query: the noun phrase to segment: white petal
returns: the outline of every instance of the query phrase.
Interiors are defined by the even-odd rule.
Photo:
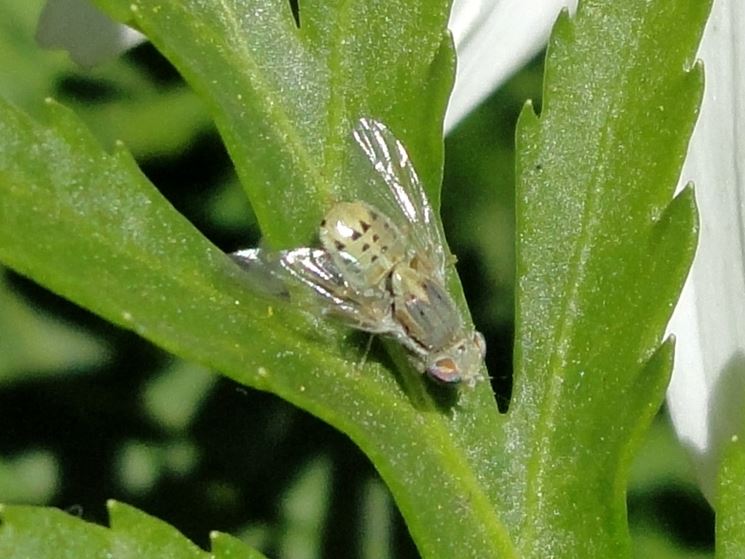
[[[518,69],[531,59],[546,44],[550,30],[560,10],[566,6],[573,11],[578,0],[454,0],[449,25],[455,43],[457,59],[456,81],[445,118],[445,132],[449,131],[469,112]]]
[[[668,391],[668,406],[678,435],[693,457],[704,494],[713,502],[721,445],[745,427],[745,97],[745,34],[745,4],[740,0],[715,0],[699,53],[705,64],[706,88],[701,114],[693,136],[682,175],[683,182],[694,180],[701,221],[699,246],[690,275],[669,327],[677,337],[676,358],[673,378]]]
[[[145,40],[144,36],[129,27],[116,23],[87,0],[48,0],[40,16],[36,36],[37,42],[44,48],[59,48],[68,50],[73,61],[84,67],[90,67],[112,58]]]

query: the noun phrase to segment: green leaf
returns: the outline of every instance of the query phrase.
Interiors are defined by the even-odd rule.
[[[717,491],[716,516],[716,558],[721,559],[727,559],[740,557],[745,546],[745,446],[737,437],[733,437],[727,444],[723,445],[722,454],[723,458],[720,466]]]
[[[171,61],[206,102],[224,140],[267,240],[277,247],[294,247],[314,239],[319,221],[331,201],[357,193],[359,178],[351,174],[345,163],[351,129],[360,116],[373,115],[394,129],[409,149],[433,203],[437,205],[442,174],[442,120],[453,77],[453,53],[449,35],[443,33],[450,1],[420,2],[381,0],[370,2],[336,0],[319,3],[300,3],[298,29],[286,0],[233,0],[213,4],[194,1],[160,1],[98,0],[114,17],[126,15]],[[405,51],[407,63],[398,63]]]
[[[357,371],[358,349],[341,346],[330,352],[329,332],[316,332],[296,310],[258,298],[245,284],[241,273],[226,256],[208,242],[149,185],[124,150],[107,156],[67,111],[50,102],[49,128],[39,125],[8,106],[0,104],[0,197],[0,258],[14,268],[114,322],[134,330],[172,352],[220,370],[244,384],[271,391],[312,412],[349,434],[370,456],[393,489],[414,533],[420,536],[433,556],[447,556],[469,545],[474,556],[510,546],[488,499],[499,489],[490,483],[498,464],[492,461],[497,454],[495,433],[496,410],[488,388],[462,394],[457,413],[443,414],[429,398],[412,402],[391,373],[374,362]],[[462,512],[463,523],[453,529],[450,512],[466,494],[472,499],[472,507]],[[426,474],[440,487],[422,501],[420,482]],[[457,537],[443,541],[428,535],[439,524]],[[443,479],[443,471],[458,477]],[[463,449],[469,446],[475,450],[467,455]]]
[[[264,555],[254,549],[249,547],[238,539],[227,534],[216,532],[211,533],[212,549],[216,557],[227,559],[265,559]]]
[[[315,414],[350,436],[371,458],[390,487],[424,556],[463,557],[512,556],[511,543],[493,505],[501,489],[496,482],[501,460],[499,418],[490,389],[485,384],[461,394],[429,394],[424,379],[397,376],[372,357],[360,368],[361,350],[358,337],[279,302],[261,299],[247,284],[240,270],[186,221],[155,191],[122,148],[106,155],[70,113],[50,101],[45,125],[36,123],[7,105],[0,105],[0,259],[43,285],[185,358],[224,372],[239,382],[274,393]],[[409,3],[323,5],[300,13],[307,26],[298,32],[285,4],[165,2],[135,4],[137,21],[206,99],[231,152],[265,234],[275,244],[302,245],[311,238],[324,209],[337,197],[356,187],[346,160],[352,123],[363,113],[387,121],[404,140],[434,198],[441,176],[442,141],[440,132],[447,87],[452,79],[452,51],[444,30],[446,3],[426,3],[413,9]],[[405,67],[390,64],[404,48],[413,58]],[[301,86],[308,89],[308,96],[293,94]],[[438,490],[421,492],[423,483]]]
[[[106,154],[71,114],[51,101],[43,124],[0,102],[0,260],[51,289],[187,359],[221,371],[241,383],[275,393],[342,430],[367,453],[390,488],[424,557],[621,556],[629,552],[623,496],[630,457],[661,400],[670,367],[672,343],[660,345],[664,326],[691,258],[695,241],[695,210],[690,190],[670,202],[701,91],[701,69],[687,73],[709,5],[678,0],[612,2],[584,2],[574,23],[563,17],[555,30],[547,65],[545,105],[540,120],[527,108],[519,128],[517,324],[515,395],[508,417],[499,417],[489,386],[442,394],[419,379],[385,368],[374,353],[362,367],[359,337],[283,303],[260,298],[233,263],[172,208],[148,182],[123,148]],[[358,116],[370,115],[387,123],[407,146],[433,200],[437,202],[442,160],[441,119],[452,75],[452,47],[444,29],[449,3],[402,1],[301,3],[298,29],[286,1],[175,2],[100,0],[112,13],[135,22],[174,63],[205,102],[224,139],[264,234],[272,247],[301,246],[312,241],[323,212],[337,198],[364,197],[364,181],[352,171],[349,133]]]
[[[178,559],[263,559],[263,555],[234,539],[221,534],[212,534],[213,548],[211,553],[204,552],[184,537],[173,527],[138,510],[111,500],[108,504],[111,525],[110,529],[86,522],[58,509],[26,506],[0,506],[0,555],[5,559],[56,559],[62,557],[81,559],[107,557],[114,559],[142,558]]]
[[[501,480],[520,515],[510,526],[525,556],[620,557],[630,553],[625,506],[625,490],[630,458],[663,398],[671,364],[671,344],[659,345],[692,258],[696,241],[696,211],[690,188],[670,203],[696,117],[703,86],[701,66],[691,66],[711,3],[679,0],[611,2],[590,0],[580,4],[575,21],[561,15],[554,29],[547,54],[543,106],[539,119],[528,104],[521,115],[517,135],[517,265],[515,387],[509,418],[510,466]]]

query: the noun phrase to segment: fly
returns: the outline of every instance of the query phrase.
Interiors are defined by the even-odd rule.
[[[259,267],[283,282],[299,283],[325,313],[337,317],[353,328],[394,338],[407,349],[416,368],[439,383],[474,386],[479,379],[485,353],[484,337],[468,324],[445,287],[447,260],[441,235],[435,220],[434,213],[404,146],[385,125],[373,119],[361,118],[354,129],[352,136],[374,169],[381,184],[369,194],[369,201],[345,201],[334,204],[321,221],[319,229],[320,248],[301,248],[276,252],[253,249],[233,253],[233,258],[250,269]]]

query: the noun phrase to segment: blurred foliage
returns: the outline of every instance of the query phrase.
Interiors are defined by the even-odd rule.
[[[718,513],[716,529],[717,551],[717,557],[724,559],[734,559],[742,556],[745,545],[745,503],[742,498],[745,491],[745,445],[739,436],[733,435],[722,448],[722,464],[719,470],[716,503]]]
[[[321,422],[270,395],[244,389],[173,358],[134,335],[114,327],[8,271],[0,285],[0,502],[49,504],[80,513],[86,519],[106,523],[105,497],[121,498],[169,522],[198,544],[208,546],[205,526],[236,534],[274,557],[414,557],[418,556],[388,493],[368,461],[348,439]],[[224,150],[200,102],[149,44],[90,73],[75,68],[63,54],[38,50],[33,40],[35,20],[41,8],[41,1],[5,0],[0,9],[0,94],[34,115],[47,95],[59,98],[81,116],[106,146],[120,138],[132,149],[143,169],[179,211],[225,251],[258,243],[257,228]],[[505,400],[509,394],[512,343],[514,244],[514,126],[525,98],[540,102],[542,67],[540,56],[479,108],[447,140],[442,210],[445,227],[477,325],[488,336],[490,367]],[[632,469],[628,504],[637,557],[674,558],[712,557],[714,515],[698,493],[688,465],[664,415],[658,417]],[[493,121],[505,134],[494,137]]]
[[[162,58],[152,56],[146,64],[132,64],[136,54],[128,61],[122,58],[88,71],[79,70],[63,52],[50,52],[39,49],[34,40],[35,27],[43,2],[36,0],[25,2],[10,0],[0,4],[0,68],[4,69],[0,83],[0,94],[33,116],[39,116],[44,98],[50,96],[74,107],[75,111],[98,136],[104,145],[110,147],[115,140],[123,140],[134,154],[149,157],[177,153],[193,142],[195,131],[212,126],[199,98],[181,82],[178,76]],[[145,48],[140,52],[151,53],[151,49]]]

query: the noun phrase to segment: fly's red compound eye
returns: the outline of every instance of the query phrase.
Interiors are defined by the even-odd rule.
[[[443,384],[458,384],[461,380],[461,372],[455,363],[452,358],[446,357],[437,360],[434,364],[427,368],[426,372],[429,377]]]

